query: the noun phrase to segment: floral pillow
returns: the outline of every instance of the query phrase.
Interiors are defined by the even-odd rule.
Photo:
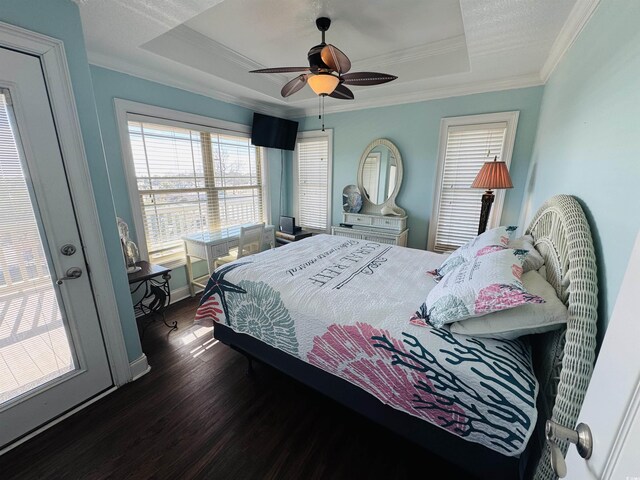
[[[440,280],[448,273],[463,263],[476,257],[507,248],[508,244],[517,228],[517,226],[502,226],[489,230],[475,237],[464,245],[455,250],[443,263],[440,267],[427,273],[433,276],[436,281]]]
[[[535,247],[533,237],[530,235],[524,235],[509,242],[508,247],[514,249],[520,249],[527,250],[528,254],[525,258],[523,265],[524,272],[528,272],[534,270],[539,270],[544,264],[544,259]]]
[[[544,299],[527,291],[521,280],[523,272],[522,263],[527,254],[525,250],[503,249],[479,256],[460,264],[447,273],[443,278],[429,293],[426,300],[411,318],[410,322],[415,325],[424,326],[430,325],[437,328],[458,321],[516,307],[529,303],[545,303]]]
[[[558,297],[554,288],[536,270],[523,273],[522,279],[524,286],[529,292],[544,298],[545,304],[531,303],[515,309],[500,311],[474,318],[451,324],[450,329],[452,333],[481,337],[508,339],[514,339],[522,336],[546,332],[560,327],[568,321],[568,309]]]

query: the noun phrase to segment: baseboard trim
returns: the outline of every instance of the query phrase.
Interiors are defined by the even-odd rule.
[[[184,286],[171,291],[171,300],[170,305],[190,297],[190,292],[188,286]],[[196,294],[200,293],[204,290],[201,288],[197,288],[195,291]]]
[[[21,438],[1,449],[0,450],[0,456],[15,448],[64,420],[115,391],[118,388],[114,386],[110,388],[61,415],[34,430]]]
[[[149,372],[151,368],[148,363],[146,355],[143,353],[139,358],[130,363],[131,379],[130,381],[135,381]]]

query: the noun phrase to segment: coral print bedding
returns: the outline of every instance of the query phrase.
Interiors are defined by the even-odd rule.
[[[436,284],[425,272],[441,265],[446,255],[327,235],[318,235],[280,248],[244,258],[215,270],[208,282],[195,321],[201,324],[223,323],[237,332],[248,334],[291,355],[353,383],[392,407],[423,419],[467,440],[478,443],[508,456],[519,455],[524,449],[536,423],[535,403],[538,385],[532,370],[529,346],[519,340],[502,340],[451,334],[448,329],[412,325],[408,320]]]

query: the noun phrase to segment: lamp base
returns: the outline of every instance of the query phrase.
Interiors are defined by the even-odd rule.
[[[478,230],[478,235],[485,232],[490,214],[491,208],[495,198],[494,194],[492,190],[487,190],[482,197],[482,202],[481,211]]]

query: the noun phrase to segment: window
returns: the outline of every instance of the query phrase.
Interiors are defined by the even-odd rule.
[[[183,235],[200,231],[213,231],[233,225],[265,221],[263,210],[262,149],[251,145],[248,131],[231,131],[136,114],[126,113],[126,135],[129,141],[128,171],[130,187],[138,244],[152,263],[179,263],[184,262]]]
[[[496,157],[510,165],[518,117],[518,112],[502,113],[449,118],[442,119],[441,127],[440,148],[433,214],[430,228],[428,249],[438,252],[444,252],[453,250],[464,244],[477,234],[483,190],[470,188],[483,163]],[[501,217],[504,194],[504,190],[497,190],[487,228],[498,226]]]
[[[324,132],[303,132],[299,133],[294,154],[295,162],[294,170],[295,210],[296,224],[307,230],[328,232],[330,226],[331,218],[331,193],[332,161],[331,156],[332,132],[328,130]]]

